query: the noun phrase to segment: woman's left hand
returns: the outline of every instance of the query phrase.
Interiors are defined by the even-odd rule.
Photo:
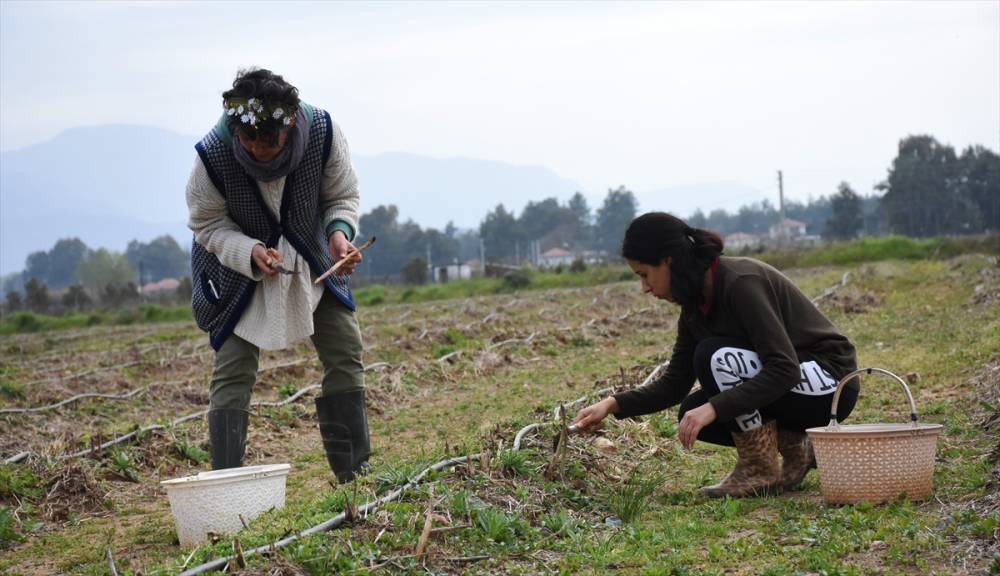
[[[678,427],[678,438],[686,450],[691,449],[701,429],[716,420],[716,413],[714,408],[711,403],[707,403],[686,412]]]
[[[343,258],[354,248],[341,230],[335,230],[328,240],[328,249],[331,257],[335,263]],[[339,274],[348,275],[353,273],[357,264],[363,260],[361,253],[357,253],[356,257],[344,264],[339,270]]]

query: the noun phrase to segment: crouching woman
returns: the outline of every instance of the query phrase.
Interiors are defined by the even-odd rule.
[[[856,368],[855,348],[788,278],[772,267],[754,259],[722,256],[723,240],[714,232],[692,228],[672,215],[656,212],[637,217],[626,231],[621,253],[640,280],[644,292],[682,307],[671,359],[663,375],[647,385],[612,396],[581,410],[574,421],[583,430],[594,430],[608,414],[623,418],[656,412],[680,404],[678,439],[689,450],[696,440],[737,448],[737,465],[720,483],[700,489],[709,497],[738,497],[794,489],[816,463],[806,429],[828,423],[831,402],[838,380]],[[846,384],[838,408],[838,420],[849,415],[857,400],[859,385],[856,379]],[[691,393],[696,378],[701,387]]]

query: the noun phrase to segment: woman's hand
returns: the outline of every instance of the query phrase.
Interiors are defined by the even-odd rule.
[[[271,266],[276,262],[270,251],[262,244],[258,244],[253,247],[251,255],[253,264],[263,273],[267,276],[274,276],[278,271]]]
[[[328,248],[330,255],[334,262],[339,261],[351,251],[354,247],[347,239],[343,231],[339,230],[335,230],[328,240]],[[354,258],[347,262],[339,269],[338,273],[344,275],[349,275],[353,273],[357,264],[361,262],[363,258],[359,251]]]
[[[600,428],[602,420],[610,413],[616,413],[618,409],[617,401],[611,396],[580,410],[574,419],[574,423],[582,432],[591,432]]]
[[[716,413],[714,408],[710,403],[706,403],[686,412],[679,425],[678,430],[678,438],[686,450],[691,449],[701,429],[716,420]]]

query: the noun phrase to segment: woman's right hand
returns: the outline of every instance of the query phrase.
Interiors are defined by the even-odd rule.
[[[277,274],[277,270],[273,268],[273,264],[280,261],[280,253],[270,251],[262,244],[258,244],[253,247],[251,255],[253,264],[264,274],[269,277]],[[278,258],[274,258],[274,254],[278,254]]]
[[[573,423],[583,432],[591,432],[600,428],[601,422],[608,414],[612,414],[618,412],[618,404],[614,397],[611,396],[596,403],[581,409],[576,416]]]

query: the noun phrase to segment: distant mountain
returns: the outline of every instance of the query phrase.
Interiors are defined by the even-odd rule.
[[[0,153],[0,274],[22,269],[29,252],[50,249],[58,238],[77,236],[93,247],[103,246],[122,251],[130,239],[148,240],[166,232],[187,239],[183,190],[194,156],[192,138],[149,127],[117,125],[70,129],[51,140],[19,150]]]
[[[59,238],[77,236],[90,246],[122,250],[131,239],[146,241],[165,233],[173,234],[184,246],[190,242],[184,188],[195,157],[193,145],[198,138],[144,126],[108,125],[69,130],[46,142],[15,151],[0,152],[0,275],[23,269],[28,253],[50,249]],[[579,186],[540,166],[515,166],[498,162],[460,158],[436,159],[405,153],[386,153],[371,157],[353,156],[362,189],[362,213],[380,204],[397,204],[402,219],[412,219],[421,225],[441,228],[451,219],[458,227],[476,227],[487,211],[501,203],[517,212],[529,201],[555,196],[565,201]]]

